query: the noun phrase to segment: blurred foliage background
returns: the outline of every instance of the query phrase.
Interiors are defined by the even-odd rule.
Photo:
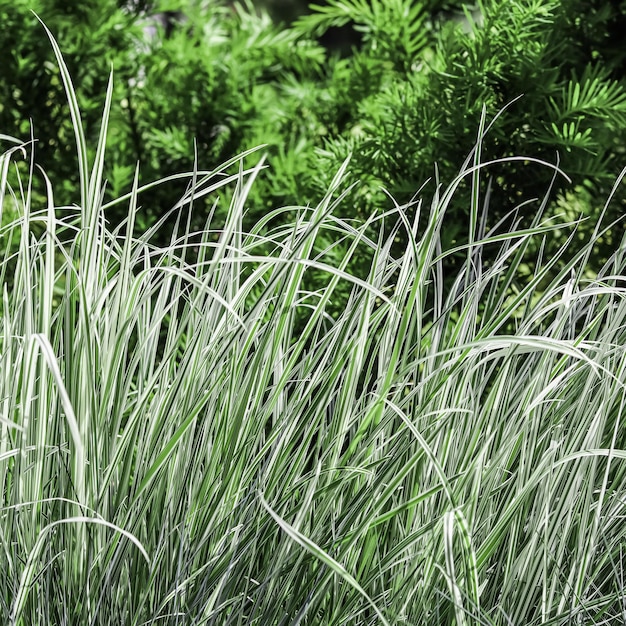
[[[77,87],[88,139],[95,147],[109,71],[114,70],[115,98],[108,140],[107,195],[113,198],[129,191],[136,162],[140,162],[142,183],[192,168],[196,152],[199,169],[209,170],[242,151],[264,143],[269,167],[251,191],[248,218],[251,224],[277,205],[307,205],[320,199],[343,160],[351,154],[351,177],[358,183],[341,206],[342,216],[358,220],[394,206],[386,192],[399,202],[408,202],[429,178],[450,184],[475,144],[484,106],[490,127],[483,144],[482,161],[521,155],[558,163],[573,181],[556,178],[552,210],[572,217],[597,217],[623,165],[626,130],[626,49],[621,43],[626,27],[626,3],[613,0],[493,0],[475,5],[456,0],[329,0],[310,6],[298,0],[230,2],[211,0],[0,0],[0,132],[24,139],[35,136],[37,160],[52,179],[58,203],[69,205],[79,202],[73,132],[62,86],[48,39],[32,11],[39,15],[57,38]],[[552,170],[518,161],[487,168],[483,181],[490,184],[489,224],[495,224],[524,200],[543,197],[552,180]],[[185,189],[172,183],[141,195],[141,228],[151,225],[176,203]],[[453,247],[467,238],[470,184],[462,185],[451,206],[444,232],[444,246]],[[600,266],[621,229],[616,228],[605,237],[595,259]],[[611,205],[608,219],[618,219],[624,208],[623,193]],[[114,225],[124,219],[124,205],[116,205],[106,217]],[[203,226],[208,207],[194,205],[196,227]],[[516,212],[516,219],[532,220],[533,202]],[[43,191],[43,181],[36,178],[35,191]],[[398,250],[407,243],[400,233]],[[434,194],[434,180],[425,189]],[[547,241],[546,252],[558,242]],[[584,223],[577,236],[585,238]],[[249,157],[251,166],[261,153]]]

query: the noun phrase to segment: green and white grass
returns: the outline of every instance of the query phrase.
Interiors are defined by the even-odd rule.
[[[1,157],[1,198],[19,208],[20,218],[1,232],[18,236],[20,250],[2,263],[3,299],[0,331],[0,616],[10,625],[367,625],[371,624],[450,625],[623,624],[626,618],[623,548],[626,537],[625,358],[624,242],[598,276],[587,277],[587,262],[603,225],[581,251],[569,254],[569,239],[562,249],[563,269],[555,270],[559,255],[543,259],[542,246],[560,227],[543,221],[541,210],[528,230],[485,234],[478,217],[481,200],[476,192],[471,210],[467,259],[455,281],[444,280],[439,237],[456,184],[410,212],[399,206],[385,217],[410,233],[410,245],[399,259],[391,255],[393,236],[366,237],[378,221],[356,227],[339,219],[341,172],[320,205],[300,212],[291,226],[271,227],[276,213],[246,234],[241,227],[247,192],[261,168],[192,173],[171,246],[151,246],[149,233],[132,236],[141,189],[118,201],[129,204],[125,236],[106,228],[102,173],[110,93],[105,108],[101,138],[90,172],[76,99],[58,48],[54,44],[69,97],[78,147],[82,194],[75,212],[55,208],[51,185],[47,209],[32,208],[29,179],[15,189],[6,184],[12,151]],[[195,196],[216,196],[229,185],[235,188],[226,224],[208,223],[203,233],[190,234],[185,217]],[[344,265],[327,264],[334,250],[318,253],[314,244],[322,232],[344,242]],[[356,254],[373,257],[366,281],[351,277],[345,269]],[[351,297],[338,315],[330,315],[336,289],[348,281]],[[305,278],[311,270],[328,276],[323,290],[307,293]],[[537,251],[533,276],[520,280],[520,266],[531,248]],[[461,176],[480,176],[480,149]],[[487,246],[499,250],[497,261],[485,267],[480,256]]]

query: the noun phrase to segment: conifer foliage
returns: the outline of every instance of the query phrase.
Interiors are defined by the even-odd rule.
[[[307,204],[321,197],[344,158],[352,154],[350,182],[358,181],[348,212],[360,219],[391,206],[386,191],[400,202],[409,200],[426,179],[437,175],[444,184],[451,181],[474,146],[483,107],[492,123],[483,146],[482,161],[520,154],[559,163],[575,184],[600,198],[620,169],[626,130],[625,54],[619,43],[625,20],[617,2],[569,0],[491,0],[472,5],[454,0],[334,0],[312,5],[297,22],[279,23],[253,1],[182,0],[176,5],[160,2],[0,0],[2,63],[0,67],[0,124],[5,133],[27,140],[32,118],[39,160],[56,183],[62,202],[76,203],[75,163],[64,139],[71,135],[64,96],[42,28],[29,9],[38,13],[58,39],[79,92],[87,133],[97,133],[97,117],[110,65],[115,71],[114,112],[108,137],[107,192],[112,197],[130,189],[135,163],[140,160],[143,183],[192,168],[195,160],[206,169],[258,144],[265,145],[269,164],[250,197],[250,224],[274,205]],[[521,198],[542,196],[552,177],[543,167],[530,170],[520,165],[507,168],[506,182],[497,166],[490,169],[493,219],[509,212]],[[146,227],[169,209],[184,190],[175,185],[146,194],[141,219]],[[185,17],[166,32],[161,27],[147,41],[146,29],[155,13],[174,8]],[[354,34],[352,48],[339,55],[319,43],[338,26]],[[601,209],[588,198],[581,210],[591,216]],[[466,218],[465,201],[452,209],[461,224]],[[462,228],[448,232],[450,245],[461,235]],[[108,216],[114,223],[124,218],[111,209]],[[274,17],[281,14],[270,1]]]

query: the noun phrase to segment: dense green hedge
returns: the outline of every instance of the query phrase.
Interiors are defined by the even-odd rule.
[[[40,162],[54,181],[59,203],[78,203],[69,116],[50,47],[32,8],[57,36],[77,86],[87,132],[96,134],[110,67],[115,71],[115,95],[107,167],[110,194],[116,196],[130,188],[136,161],[140,161],[143,182],[193,167],[195,150],[200,168],[209,169],[239,152],[266,143],[269,168],[249,199],[251,221],[277,205],[306,204],[318,199],[347,155],[352,154],[351,175],[359,183],[344,207],[345,215],[360,219],[391,204],[382,188],[404,203],[435,173],[444,184],[450,181],[474,146],[483,108],[490,126],[481,159],[490,160],[521,154],[559,163],[581,189],[574,212],[598,213],[594,198],[603,198],[622,165],[626,131],[625,54],[618,41],[626,20],[616,2],[493,0],[460,14],[460,3],[442,0],[330,0],[289,26],[278,24],[255,5],[186,0],[179,3],[135,2],[132,9],[117,1],[1,0],[0,5],[2,63],[0,67],[0,129],[11,136],[29,137],[31,118]],[[506,183],[494,166],[489,213],[493,224],[523,199],[542,195],[550,182],[550,170],[521,163],[507,165]],[[181,9],[188,18],[165,39],[163,32],[146,42],[146,10]],[[143,195],[141,219],[146,226],[172,206],[185,188],[172,186]],[[326,32],[339,26],[357,35],[358,45],[347,55],[335,54],[319,42]],[[460,194],[446,231],[445,245],[451,245],[462,235],[469,205]],[[118,215],[112,209],[108,217],[115,223],[125,216],[123,206]],[[198,225],[204,222],[203,211],[196,205]],[[555,182],[563,190],[565,178]]]

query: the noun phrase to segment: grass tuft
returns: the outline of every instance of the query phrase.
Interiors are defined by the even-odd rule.
[[[102,175],[111,87],[91,173],[72,84],[58,47],[53,43],[72,111],[81,168],[81,200],[74,212],[55,207],[51,182],[45,209],[31,207],[30,181],[36,173],[31,142],[16,144],[0,160],[0,188],[19,212],[1,236],[18,235],[19,247],[1,261],[2,282],[14,271],[12,288],[4,288],[0,324],[0,611],[13,626],[36,624],[352,625],[363,624],[458,625],[615,624],[624,622],[623,548],[625,543],[626,443],[621,419],[626,398],[624,238],[605,267],[591,278],[584,267],[605,227],[600,222],[583,249],[574,253],[568,237],[556,257],[544,259],[542,243],[577,224],[557,224],[538,213],[529,229],[485,231],[488,198],[477,193],[483,168],[478,147],[450,189],[436,189],[430,208],[398,206],[358,227],[339,218],[346,162],[318,206],[299,209],[291,223],[274,227],[279,210],[248,232],[241,231],[246,198],[263,165],[245,169],[245,155],[211,172],[189,172],[190,190],[167,218],[176,222],[170,246],[152,245],[153,231],[134,233],[142,193],[137,174],[132,192],[117,202],[128,202],[128,221],[117,230],[107,228]],[[466,259],[456,277],[443,277],[441,244],[447,207],[463,177],[470,177],[474,188]],[[190,233],[188,218],[194,199],[232,188],[227,221]],[[31,156],[30,178],[14,187],[7,178],[10,164],[22,150]],[[394,233],[383,227],[391,219],[407,232],[410,244],[399,259],[392,254]],[[364,254],[373,259],[366,279],[348,273],[351,258]],[[347,280],[352,291],[339,314],[333,304],[338,286]],[[315,246],[321,237],[342,243],[345,252],[338,265],[334,248]],[[320,290],[307,289],[310,271],[326,277]],[[497,259],[486,267],[481,252],[496,245]],[[536,257],[531,275],[521,270],[533,250]]]

